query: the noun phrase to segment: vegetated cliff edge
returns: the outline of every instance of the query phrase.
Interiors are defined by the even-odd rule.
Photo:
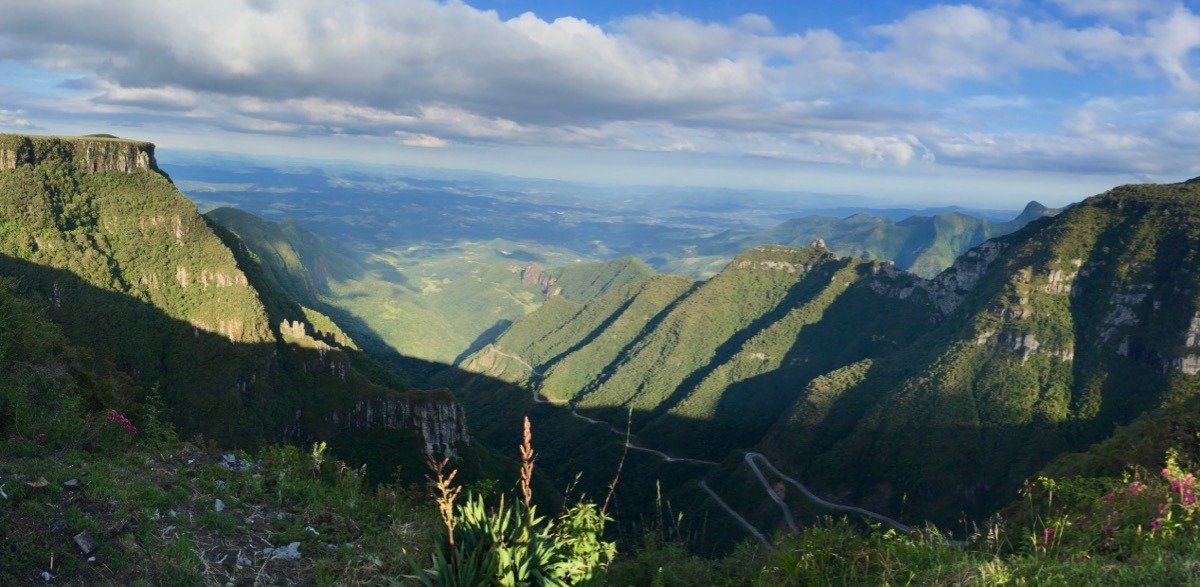
[[[258,263],[233,236],[215,230],[157,168],[153,144],[105,137],[36,137],[0,135],[0,275],[19,278],[22,293],[42,302],[73,343],[94,353],[96,362],[114,365],[125,376],[113,383],[116,395],[132,398],[159,387],[181,432],[198,433],[235,445],[251,445],[291,438],[318,439],[363,427],[404,430],[419,435],[426,450],[447,449],[468,439],[462,410],[448,393],[411,390],[350,345],[319,338],[316,324],[332,321],[306,309],[262,278]]]
[[[129,173],[140,170],[159,172],[155,158],[155,146],[151,143],[106,136],[66,137],[51,137],[12,135],[0,135],[0,170],[17,168],[22,165],[35,165],[39,162],[53,157],[69,163],[77,170],[87,173],[98,173],[110,171]]]

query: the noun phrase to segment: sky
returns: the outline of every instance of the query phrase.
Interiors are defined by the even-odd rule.
[[[1200,174],[1200,5],[1169,0],[993,0],[973,3],[801,1],[725,1],[339,0],[0,0],[0,131],[39,134],[109,133],[156,142],[164,152],[181,149],[471,170],[602,184],[693,186],[866,195],[887,203],[1014,207],[1031,199],[1062,205],[1121,183],[1183,180]]]

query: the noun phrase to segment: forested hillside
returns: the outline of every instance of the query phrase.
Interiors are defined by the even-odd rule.
[[[0,148],[13,166],[0,172],[0,273],[16,279],[17,291],[44,304],[46,314],[73,344],[89,349],[89,362],[119,372],[118,386],[132,388],[130,402],[149,389],[159,389],[182,433],[196,433],[245,446],[297,437],[316,438],[358,426],[437,431],[423,441],[435,445],[453,444],[465,438],[457,408],[447,393],[406,392],[400,379],[385,374],[355,348],[332,321],[299,304],[268,281],[235,238],[217,233],[155,165],[152,145],[105,138],[68,139],[4,136]],[[390,421],[368,413],[367,405],[390,406]]]
[[[1125,186],[1089,199],[1054,218],[1044,218],[1011,235],[981,244],[930,281],[897,270],[891,264],[841,258],[819,245],[800,249],[761,247],[736,258],[717,276],[701,284],[663,275],[582,306],[548,305],[513,325],[491,345],[462,363],[466,368],[520,384],[585,416],[623,429],[629,411],[637,444],[676,457],[724,462],[707,472],[707,482],[754,522],[773,529],[782,522],[743,463],[742,452],[755,449],[821,494],[916,522],[931,520],[948,528],[964,515],[978,521],[1015,499],[1024,481],[1062,453],[1084,450],[1137,416],[1193,397],[1197,382],[1193,351],[1200,291],[1194,268],[1200,248],[1200,184]],[[496,405],[486,396],[521,392],[474,387],[462,396],[467,404]]]

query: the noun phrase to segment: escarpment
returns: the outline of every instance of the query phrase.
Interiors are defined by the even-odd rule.
[[[153,144],[102,137],[29,137],[0,134],[0,216],[6,229],[0,232],[0,276],[17,278],[21,293],[44,303],[48,317],[60,326],[73,344],[90,350],[94,363],[114,366],[121,374],[113,394],[137,394],[146,389],[159,388],[177,427],[185,436],[198,433],[232,446],[247,446],[293,438],[326,438],[349,426],[406,429],[422,436],[426,450],[445,450],[468,439],[460,409],[449,394],[406,389],[404,383],[350,345],[316,332],[299,303],[262,276],[262,269],[237,239],[215,229],[156,167]],[[326,330],[341,332],[328,317],[321,317]]]
[[[80,137],[44,137],[0,134],[0,169],[14,169],[23,165],[33,165],[52,160],[58,160],[83,173],[117,172],[130,173],[140,170],[158,171],[155,155],[155,147],[152,143],[100,136]]]

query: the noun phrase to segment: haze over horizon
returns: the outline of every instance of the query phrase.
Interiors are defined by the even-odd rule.
[[[1195,52],[1200,45],[1200,17],[1193,2],[1102,0],[993,1],[968,4],[897,2],[863,8],[825,1],[783,6],[776,3],[515,1],[435,2],[306,1],[129,2],[100,28],[95,20],[115,7],[89,0],[0,3],[0,131],[39,134],[106,132],[153,141],[166,148],[471,170],[582,182],[858,194],[897,204],[1016,208],[1032,198],[1060,206],[1120,183],[1181,180],[1200,174],[1200,88]]]

